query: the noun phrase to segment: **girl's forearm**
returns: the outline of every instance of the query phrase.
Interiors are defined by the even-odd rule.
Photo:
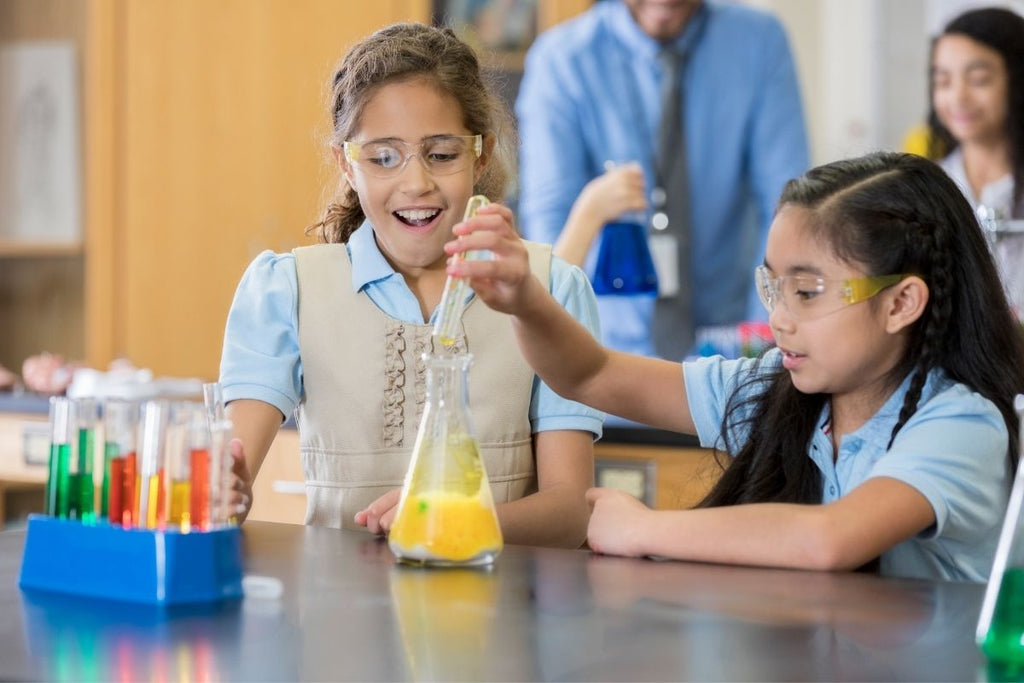
[[[520,347],[527,361],[544,381],[559,395],[588,404],[585,393],[587,381],[595,376],[605,362],[607,354],[601,344],[550,295],[536,278],[532,278],[529,287],[529,305],[512,317],[513,327]]]
[[[505,543],[572,548],[578,548],[585,544],[589,509],[584,497],[584,490],[556,485],[518,500],[496,506],[497,512]]]
[[[584,207],[574,206],[570,213],[565,225],[554,246],[553,251],[557,256],[574,265],[582,267],[587,254],[599,230],[602,226],[602,220]]]
[[[779,504],[752,504],[739,506],[677,511],[650,511],[647,524],[635,529],[641,554],[704,562],[812,569],[852,569],[868,560],[846,560],[836,550],[836,539],[829,536],[822,506]]]

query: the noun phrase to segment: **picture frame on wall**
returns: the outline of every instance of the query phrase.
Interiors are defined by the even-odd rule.
[[[0,47],[0,148],[5,151],[0,157],[0,239],[41,243],[74,243],[81,240],[79,109],[76,52],[71,41],[16,41]]]

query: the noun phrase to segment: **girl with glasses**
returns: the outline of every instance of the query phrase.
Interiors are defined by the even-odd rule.
[[[425,400],[424,352],[432,352],[431,333],[446,280],[444,247],[473,194],[501,201],[507,185],[511,119],[484,83],[474,51],[447,29],[401,23],[379,30],[353,47],[332,78],[330,149],[340,176],[335,197],[314,229],[322,243],[283,254],[264,252],[253,261],[241,280],[227,322],[220,379],[236,435],[236,472],[249,505],[252,481],[284,416],[296,411],[307,494],[307,523],[387,532],[393,520]],[[593,439],[601,433],[602,414],[558,396],[537,379],[519,351],[506,317],[471,299],[466,307],[456,349],[474,354],[469,386],[474,424],[506,542],[578,547],[584,540],[589,510],[583,494],[593,482]],[[597,324],[594,296],[582,271],[552,257],[550,247],[529,244],[530,268],[560,305],[592,334]],[[480,209],[477,221],[515,233],[512,214],[505,206],[493,205]]]
[[[920,157],[889,152],[821,166],[786,184],[769,233],[765,262],[756,276],[777,346],[756,359],[725,360],[719,357],[681,364],[608,351],[556,307],[528,271],[522,242],[509,230],[474,220],[458,226],[448,253],[489,247],[499,256],[492,262],[457,262],[449,270],[470,278],[471,287],[492,307],[510,313],[520,346],[541,377],[562,395],[637,421],[697,435],[704,446],[719,449],[726,466],[720,480],[696,510],[654,511],[622,492],[595,488],[587,494],[593,508],[587,540],[597,552],[635,556],[651,555],[699,561],[821,569],[854,569],[873,562],[886,574],[977,581],[987,580],[1018,454],[1018,425],[1012,406],[1014,394],[1024,390],[1024,342],[1011,313],[982,234],[962,193],[937,165]]]

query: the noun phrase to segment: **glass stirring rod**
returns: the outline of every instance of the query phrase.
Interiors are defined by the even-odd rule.
[[[443,348],[450,349],[456,342],[463,312],[465,307],[468,285],[464,278],[455,278],[449,275],[446,281],[440,305],[440,310],[434,326],[432,335],[435,341],[435,347],[438,342]],[[467,221],[475,216],[479,208],[490,203],[487,197],[480,195],[474,195],[468,200],[463,221]],[[455,255],[457,259],[462,258],[469,260],[480,260],[492,258],[491,252],[487,250],[466,251],[462,256]]]

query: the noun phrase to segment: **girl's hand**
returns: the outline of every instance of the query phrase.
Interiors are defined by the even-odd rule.
[[[362,511],[357,512],[354,519],[357,524],[364,526],[372,533],[384,536],[389,531],[397,512],[397,506],[400,501],[401,489],[397,487],[381,496]]]
[[[638,557],[645,555],[638,542],[640,531],[644,530],[653,511],[635,498],[624,492],[608,488],[592,488],[587,491],[586,498],[592,509],[586,540],[593,551],[604,554]]]
[[[595,235],[602,225],[611,221],[630,211],[641,211],[647,208],[643,171],[638,163],[635,162],[615,167],[587,183],[575,202],[573,209],[588,219],[587,223],[594,227]]]
[[[252,487],[252,478],[249,472],[245,458],[244,449],[241,439],[235,438],[230,441],[229,449],[232,460],[231,477],[226,514],[228,518],[234,517],[240,524],[245,520],[251,509],[253,500]]]
[[[469,284],[476,294],[495,310],[515,315],[525,309],[534,283],[540,288],[540,283],[531,274],[527,250],[515,229],[511,210],[501,205],[491,204],[480,208],[476,216],[468,221],[456,224],[453,229],[456,239],[445,245],[445,251],[449,256],[447,271],[449,275],[467,278]],[[490,250],[495,257],[490,260],[473,260],[455,259],[450,257],[472,250]]]

